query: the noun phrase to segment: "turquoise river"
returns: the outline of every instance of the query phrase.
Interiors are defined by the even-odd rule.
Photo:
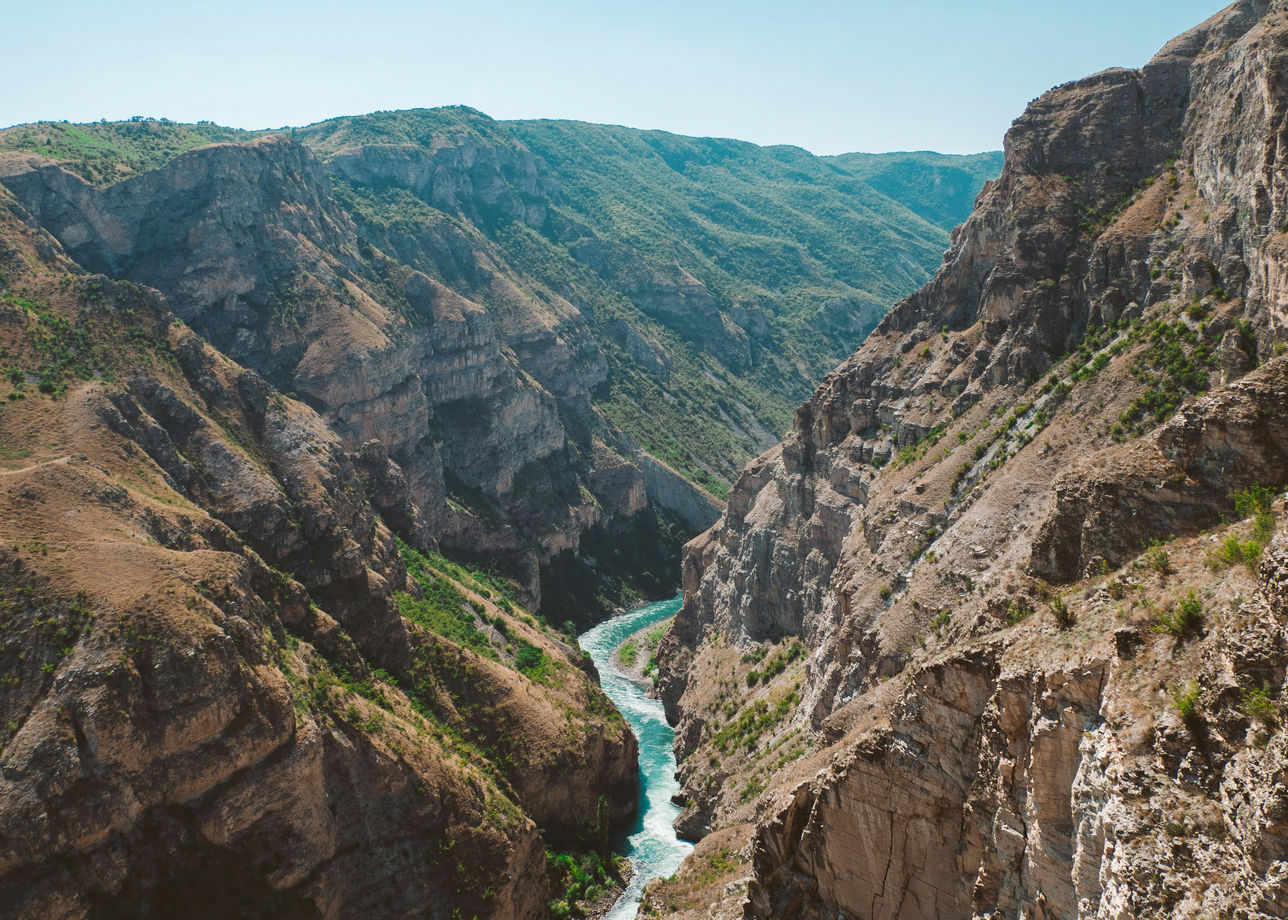
[[[673,874],[692,846],[676,838],[672,824],[679,811],[670,798],[680,790],[675,778],[676,764],[673,749],[673,731],[666,721],[661,703],[649,697],[641,686],[621,673],[613,661],[613,651],[632,633],[672,616],[679,609],[681,600],[677,597],[636,608],[598,625],[579,636],[581,647],[590,654],[600,674],[603,689],[631,726],[639,742],[640,796],[638,815],[624,842],[619,844],[619,850],[629,857],[635,870],[632,881],[604,920],[632,920],[637,914],[644,885],[652,879]]]

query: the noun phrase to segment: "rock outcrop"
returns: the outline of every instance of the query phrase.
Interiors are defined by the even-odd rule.
[[[101,192],[57,165],[11,156],[3,182],[83,267],[160,289],[181,318],[222,351],[316,408],[351,452],[374,440],[405,487],[406,534],[422,545],[502,562],[525,584],[528,604],[540,604],[540,569],[559,553],[576,551],[584,529],[613,519],[637,517],[642,509],[589,500],[582,489],[593,470],[578,441],[588,430],[618,441],[587,404],[587,395],[605,379],[605,361],[579,312],[570,305],[540,301],[482,260],[470,265],[471,283],[456,286],[492,304],[491,310],[372,248],[331,194],[327,172],[351,182],[402,182],[444,207],[538,220],[549,188],[530,154],[516,164],[489,150],[396,148],[339,152],[323,167],[305,147],[278,136],[248,144],[207,146]],[[419,263],[441,275],[443,259],[421,256]],[[474,260],[477,247],[457,233],[463,254]]]
[[[636,742],[566,638],[523,614],[503,581],[399,545],[366,496],[371,479],[397,483],[379,450],[362,451],[358,464],[324,417],[204,343],[151,289],[83,273],[10,195],[0,190],[0,343],[11,393],[0,416],[0,670],[0,902],[7,917],[276,915],[298,917],[404,916],[530,918],[548,915],[545,846],[571,846],[628,818],[635,808]]]
[[[898,306],[798,412],[791,433],[742,472],[719,524],[685,547],[685,603],[659,652],[661,693],[674,720],[688,808],[680,823],[691,835],[763,819],[743,855],[752,862],[747,917],[1189,917],[1196,909],[1250,918],[1281,915],[1287,857],[1275,812],[1284,614],[1268,583],[1282,547],[1269,553],[1259,581],[1249,573],[1277,520],[1264,498],[1287,483],[1281,267],[1285,164],[1279,141],[1288,105],[1280,86],[1288,20],[1283,4],[1244,0],[1169,44],[1141,71],[1113,70],[1054,89],[1032,104],[1007,134],[1004,172],[985,188],[931,283]],[[1228,522],[1259,506],[1257,530]]]

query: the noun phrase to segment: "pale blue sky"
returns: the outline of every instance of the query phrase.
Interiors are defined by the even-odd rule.
[[[567,118],[802,146],[817,153],[918,149],[964,152],[1000,147],[1003,132],[1028,101],[1052,86],[1110,66],[1140,66],[1166,41],[1223,7],[1212,0],[925,0],[921,2],[714,0],[552,0],[546,3],[516,0],[376,0],[348,3],[247,0],[201,3],[178,0],[22,0],[5,11],[5,52],[0,58],[0,126],[49,118],[83,121],[145,115],[188,121],[204,119],[244,128],[278,127],[380,109],[467,104],[498,118]]]

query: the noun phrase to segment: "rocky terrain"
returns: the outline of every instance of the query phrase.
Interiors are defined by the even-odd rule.
[[[576,556],[582,534],[593,530],[639,544],[647,557],[658,527],[643,476],[629,459],[635,450],[588,406],[587,394],[605,378],[604,360],[575,308],[526,295],[485,265],[476,269],[481,285],[498,289],[493,311],[372,248],[332,197],[322,168],[305,147],[272,136],[249,144],[213,146],[185,154],[154,170],[101,191],[58,165],[11,155],[4,181],[35,220],[53,233],[82,267],[162,290],[178,316],[229,357],[255,369],[266,381],[314,407],[378,485],[373,496],[380,514],[417,546],[504,565],[523,587],[525,604],[539,606],[543,573],[548,581],[559,556]],[[690,488],[677,501],[686,512],[700,504],[710,521],[716,503]]]
[[[496,122],[476,111],[458,107],[344,117],[287,132],[251,132],[146,119],[96,124],[41,123],[0,130],[0,149],[22,154],[14,173],[52,165],[106,191],[102,200],[47,170],[35,189],[29,176],[11,181],[81,258],[161,289],[214,323],[194,327],[248,353],[244,359],[285,387],[310,336],[308,315],[331,321],[325,302],[335,273],[419,327],[428,314],[425,291],[403,292],[404,274],[422,274],[466,299],[492,322],[471,325],[474,347],[487,351],[489,338],[552,395],[574,444],[587,424],[633,464],[642,448],[721,498],[743,463],[778,440],[799,401],[873,327],[889,304],[929,277],[967,200],[1001,167],[995,154],[959,158],[909,153],[824,160],[797,149],[569,122]],[[138,224],[145,209],[166,214],[171,227],[157,234]],[[247,227],[247,217],[282,207],[291,215],[279,229],[280,213]],[[282,142],[250,158],[245,148],[269,138]],[[281,167],[290,180],[259,182],[264,170]],[[203,220],[204,234],[180,239],[182,227]],[[177,158],[191,158],[186,167],[158,177]],[[330,265],[317,273],[308,261],[321,254]],[[586,417],[586,397],[606,418]],[[292,239],[308,241],[305,263]],[[178,257],[197,255],[198,271]],[[623,448],[613,428],[632,439]]]
[[[1032,103],[1007,134],[1002,176],[987,185],[930,283],[896,307],[798,411],[790,434],[741,473],[720,523],[685,548],[685,602],[659,652],[661,692],[673,719],[688,805],[679,826],[701,844],[676,878],[650,890],[649,911],[664,916],[927,918],[1283,917],[1288,911],[1282,706],[1287,658],[1282,487],[1288,482],[1288,370],[1283,279],[1288,197],[1284,148],[1288,6],[1244,0],[1171,42],[1142,70],[1112,70],[1056,88]]]
[[[794,401],[875,322],[885,304],[926,277],[947,232],[839,168],[797,150],[561,123],[503,125],[467,108],[364,116],[274,133],[156,122],[28,125],[0,132],[0,751],[0,915],[17,917],[226,916],[513,918],[562,916],[610,890],[617,869],[607,844],[637,808],[637,744],[576,643],[575,630],[624,602],[674,591],[680,543],[717,520],[728,479],[742,460],[774,441]],[[988,158],[944,158],[917,182],[982,183]],[[918,207],[931,217],[952,210],[948,200]],[[829,201],[822,219],[803,206]]]
[[[571,641],[525,613],[514,583],[416,550],[397,539],[379,513],[379,498],[391,484],[387,456],[373,449],[352,454],[325,417],[204,343],[155,290],[84,273],[6,190],[0,194],[0,352],[8,389],[0,423],[0,913],[8,917],[243,916],[341,917],[380,915],[539,917],[548,914],[547,851],[593,846],[636,808],[635,741]]]

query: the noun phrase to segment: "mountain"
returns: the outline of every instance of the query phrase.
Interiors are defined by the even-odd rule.
[[[722,504],[692,479],[714,488],[788,420],[786,391],[808,390],[836,349],[849,349],[896,294],[926,277],[945,233],[836,167],[801,151],[559,123],[497,123],[470,109],[378,114],[271,133],[152,121],[18,126],[0,133],[0,741],[0,914],[11,916],[547,917],[560,873],[598,891],[619,882],[606,843],[634,814],[638,779],[636,743],[575,641],[575,628],[630,598],[674,590],[676,544],[715,521]]]
[[[0,131],[0,180],[83,269],[158,289],[181,319],[224,354],[318,411],[351,452],[360,450],[388,482],[377,509],[397,532],[420,548],[504,569],[552,620],[585,623],[624,599],[663,592],[678,579],[678,545],[713,522],[733,472],[786,428],[793,404],[880,319],[886,305],[930,275],[947,234],[837,166],[803,151],[567,122],[500,122],[461,107],[340,118],[299,129],[257,133],[148,120],[80,125],[45,123]]]
[[[997,177],[1003,167],[1003,152],[997,151],[961,156],[922,151],[890,154],[851,153],[826,158],[928,221],[950,231],[969,218],[981,185]]]
[[[4,189],[0,194],[0,349],[8,391],[0,421],[0,714],[0,913],[7,917],[407,915],[460,915],[543,916],[547,909],[546,848],[584,850],[636,808],[636,743],[569,637],[524,613],[512,582],[414,549],[393,534],[376,507],[392,482],[372,451],[353,455],[323,417],[200,340],[155,290],[83,272]]]
[[[1166,917],[1287,915],[1283,705],[1288,654],[1283,488],[1288,481],[1288,361],[1284,329],[1288,167],[1282,139],[1287,119],[1288,14],[1280,3],[1242,0],[1166,46],[1141,70],[1111,70],[1054,89],[1032,103],[1007,133],[1003,173],[985,189],[931,282],[898,305],[798,410],[789,435],[742,471],[719,523],[684,551],[685,602],[658,651],[662,695],[673,720],[687,806],[678,826],[700,844],[677,876],[650,889],[651,916],[798,918]]]

